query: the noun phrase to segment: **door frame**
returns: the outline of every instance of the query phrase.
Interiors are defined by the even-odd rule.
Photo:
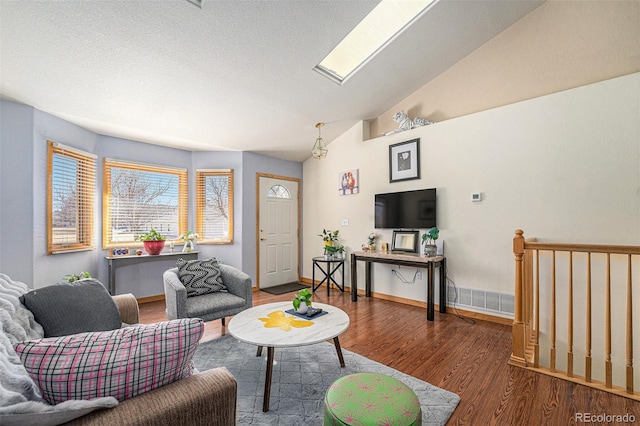
[[[260,290],[260,194],[260,178],[264,177],[269,178],[297,182],[298,186],[297,199],[297,236],[298,242],[297,265],[298,282],[301,278],[301,251],[302,247],[301,242],[301,214],[302,190],[301,179],[292,177],[258,172],[256,174],[256,226],[255,230],[256,252],[256,290]]]

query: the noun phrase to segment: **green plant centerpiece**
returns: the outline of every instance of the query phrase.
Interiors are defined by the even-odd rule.
[[[166,237],[158,232],[152,227],[149,232],[138,235],[135,239],[137,241],[142,241],[145,249],[149,255],[157,255],[161,253],[164,248]]]
[[[342,245],[334,245],[332,246],[326,246],[325,249],[326,254],[332,257],[334,257],[338,259],[342,259],[344,257],[345,247]]]
[[[439,236],[439,230],[437,227],[433,227],[426,232],[422,236],[422,242],[424,250],[426,256],[435,256],[437,253],[436,239],[437,240]]]
[[[312,297],[312,293],[309,289],[305,288],[296,293],[293,303],[294,310],[299,313],[304,314],[311,305],[312,303],[311,299]]]
[[[63,278],[64,282],[71,283],[85,279],[91,278],[90,272],[84,271],[77,274],[66,274]]]

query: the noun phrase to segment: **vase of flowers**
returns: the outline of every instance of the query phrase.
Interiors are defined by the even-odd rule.
[[[194,250],[194,241],[196,241],[199,236],[197,233],[194,233],[190,231],[189,230],[186,234],[182,234],[179,238],[180,238],[184,241],[184,245],[182,251],[182,252],[186,253],[191,252]]]
[[[324,229],[323,229],[322,233],[317,235],[321,237],[322,237],[324,243],[325,251],[324,255],[328,255],[332,254],[327,251],[327,247],[330,247],[334,245],[334,243],[338,241],[338,238],[339,230],[332,231]]]
[[[142,241],[146,252],[150,255],[157,255],[161,253],[164,248],[166,237],[158,232],[153,228],[149,231],[150,232],[141,234],[135,237],[135,240]]]
[[[369,251],[371,252],[375,252],[376,250],[376,244],[375,242],[377,238],[377,234],[375,232],[371,232],[368,237],[368,241]]]

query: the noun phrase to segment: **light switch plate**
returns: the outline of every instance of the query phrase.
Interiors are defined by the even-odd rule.
[[[341,226],[348,226],[349,224],[349,220],[347,219],[342,219],[341,222]]]
[[[474,202],[478,202],[482,201],[483,197],[483,194],[480,192],[476,192],[471,194],[471,200]]]

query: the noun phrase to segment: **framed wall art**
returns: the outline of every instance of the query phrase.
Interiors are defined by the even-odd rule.
[[[420,139],[414,139],[409,141],[403,142],[389,146],[389,167],[390,183],[416,179],[420,179],[420,154],[419,145]]]
[[[359,191],[359,182],[358,173],[359,169],[353,169],[341,172],[340,171],[338,184],[339,186],[338,190],[340,195],[348,195],[357,194]]]

